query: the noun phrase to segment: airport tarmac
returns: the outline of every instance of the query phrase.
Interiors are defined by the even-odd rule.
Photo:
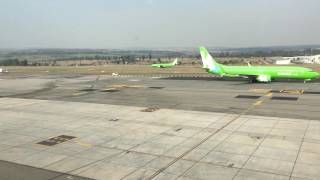
[[[320,100],[320,81],[305,83],[298,81],[284,81],[265,84],[262,83],[252,84],[242,79],[228,79],[214,78],[207,75],[181,75],[127,76],[114,77],[110,76],[56,76],[24,77],[16,79],[5,79],[0,81],[1,88],[0,92],[0,96],[9,97],[33,99],[54,100],[77,102],[83,102],[132,106],[149,107],[212,112],[218,112],[238,114],[247,109],[251,104],[256,103],[256,107],[247,113],[253,115],[283,117],[303,119],[318,119],[320,115],[318,107]]]
[[[243,80],[229,80],[204,76],[187,77],[183,75],[165,76],[72,76],[53,75],[32,77],[4,78],[0,81],[0,125],[1,140],[0,149],[0,158],[3,164],[11,163],[11,170],[2,170],[9,165],[0,165],[0,176],[10,177],[20,175],[19,169],[29,168],[31,172],[48,173],[47,179],[191,179],[279,179],[308,180],[320,178],[320,114],[318,110],[320,97],[320,81],[315,81],[306,83],[294,81],[284,81],[265,84],[251,84]],[[23,177],[34,177],[35,173],[24,173]]]

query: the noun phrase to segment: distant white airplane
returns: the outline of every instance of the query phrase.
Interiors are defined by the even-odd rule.
[[[9,71],[6,69],[0,68],[0,73],[7,73]]]

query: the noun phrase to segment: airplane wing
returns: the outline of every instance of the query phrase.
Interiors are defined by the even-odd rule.
[[[238,76],[241,77],[249,79],[256,82],[256,81],[261,82],[271,82],[271,76],[266,74],[260,74],[254,75],[250,74],[250,75],[249,75],[242,74]]]
[[[249,78],[252,79],[252,78],[256,78],[260,75],[249,75],[241,74],[237,77]]]

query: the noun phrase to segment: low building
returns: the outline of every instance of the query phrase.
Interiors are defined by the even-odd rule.
[[[313,64],[320,64],[320,55],[316,55],[314,56],[301,56],[291,57],[291,61],[294,62],[298,63]]]
[[[301,64],[301,63],[306,64],[320,64],[320,55],[316,55],[312,56],[303,56],[287,57],[279,57],[271,58],[275,63],[276,64],[290,64],[294,63]]]
[[[284,59],[282,60],[276,60],[276,63],[274,64],[281,65],[285,65],[292,64],[291,60],[289,59]]]

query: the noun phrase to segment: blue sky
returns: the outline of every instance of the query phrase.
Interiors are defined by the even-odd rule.
[[[283,45],[320,44],[320,0],[223,0],[101,0],[0,0],[0,48],[119,48],[160,47],[195,47],[199,45],[214,46],[237,47]]]

